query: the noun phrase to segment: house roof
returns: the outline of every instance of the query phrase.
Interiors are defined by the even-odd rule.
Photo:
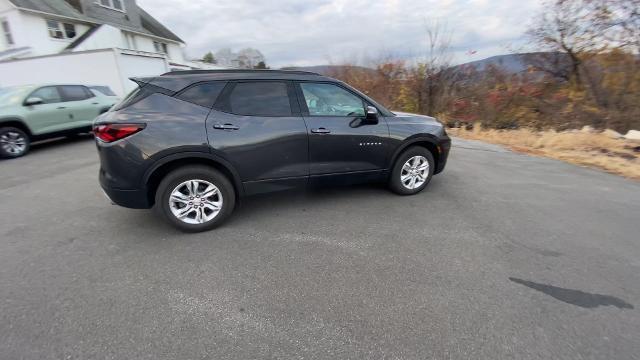
[[[184,43],[184,41],[163,25],[143,9],[139,7],[138,8],[141,19],[142,27],[149,31],[153,34],[160,37],[173,40],[179,42]]]
[[[49,0],[45,1],[31,0],[8,0],[17,7],[23,9],[46,13],[59,16],[81,20],[82,21],[95,22],[95,20],[91,19],[80,12],[64,0]]]
[[[138,6],[137,9],[141,19],[141,27],[131,26],[116,23],[112,23],[103,19],[91,17],[84,14],[64,0],[8,0],[17,7],[24,10],[39,12],[96,24],[106,24],[129,31],[136,32],[184,43],[185,42],[159,22],[148,13]]]

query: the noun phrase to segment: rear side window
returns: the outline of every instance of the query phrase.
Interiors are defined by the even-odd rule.
[[[144,84],[146,85],[137,88],[130,93],[118,104],[113,107],[113,110],[120,110],[132,105],[155,93],[159,93],[172,96],[173,92],[163,88],[148,84]]]
[[[178,95],[177,94],[176,98],[196,104],[207,108],[211,108],[227,83],[223,82],[212,82],[208,83],[198,84],[187,89]]]
[[[62,100],[57,87],[55,86],[49,86],[43,87],[38,89],[31,94],[28,98],[38,98],[42,99],[43,103],[45,104],[61,102]]]
[[[90,98],[94,96],[85,86],[71,85],[65,86],[59,86],[62,93],[62,97],[63,101],[79,101],[84,100]]]
[[[111,89],[110,87],[106,86],[90,86],[89,88],[92,90],[97,91],[107,96],[117,96]]]
[[[288,88],[286,82],[244,82],[236,84],[229,98],[229,104],[231,112],[238,115],[259,116],[291,116],[292,114],[288,92]]]

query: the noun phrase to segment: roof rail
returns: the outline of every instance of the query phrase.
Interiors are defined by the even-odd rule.
[[[181,75],[204,74],[229,73],[277,73],[290,74],[311,75],[315,75],[322,76],[319,74],[314,72],[297,70],[282,70],[260,69],[217,69],[215,70],[177,70],[168,72],[161,75],[161,76],[168,75]]]

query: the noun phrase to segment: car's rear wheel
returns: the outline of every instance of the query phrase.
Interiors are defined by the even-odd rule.
[[[168,174],[159,184],[156,194],[156,208],[167,221],[181,230],[188,232],[199,232],[212,229],[220,225],[232,212],[235,206],[235,191],[230,181],[218,171],[210,167],[193,165],[180,168]]]
[[[403,195],[413,195],[423,190],[428,184],[433,176],[434,166],[434,160],[430,151],[425,148],[416,146],[408,149],[399,156],[394,166],[389,183],[391,189],[398,194]]]
[[[30,145],[30,140],[28,135],[21,129],[13,127],[0,127],[0,157],[7,158],[16,158],[25,155],[29,151]]]

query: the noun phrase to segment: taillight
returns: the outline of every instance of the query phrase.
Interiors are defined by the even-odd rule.
[[[101,124],[94,127],[94,133],[97,138],[104,142],[108,143],[116,141],[125,138],[134,134],[144,129],[146,124]]]

